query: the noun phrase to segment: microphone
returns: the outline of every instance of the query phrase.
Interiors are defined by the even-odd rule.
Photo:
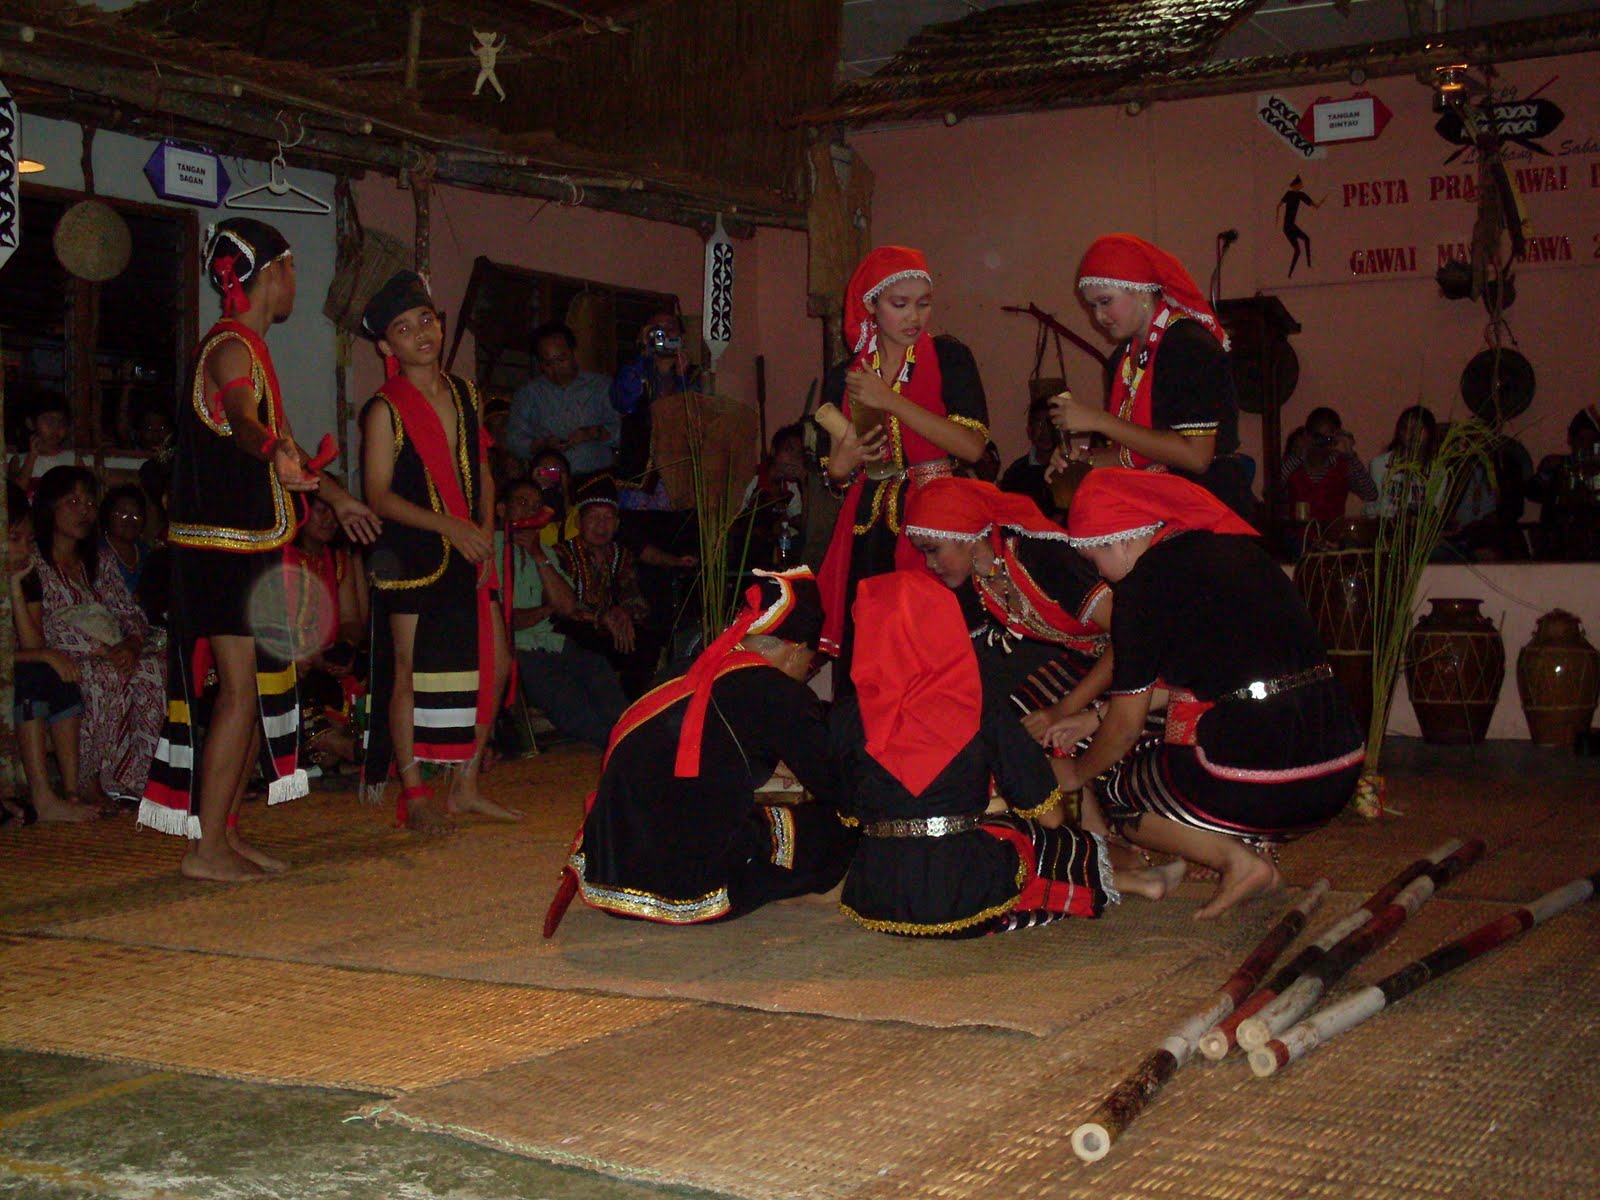
[[[1217,237],[1223,246],[1229,246],[1238,240],[1239,236],[1239,231],[1235,228],[1230,228],[1218,233]]]

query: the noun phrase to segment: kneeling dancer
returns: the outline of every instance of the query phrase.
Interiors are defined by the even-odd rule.
[[[770,901],[833,888],[844,874],[856,837],[838,821],[838,776],[828,758],[826,727],[818,698],[804,685],[822,627],[821,597],[809,568],[778,573],[758,572],[739,618],[699,657],[687,673],[652,690],[627,709],[611,734],[598,790],[588,798],[586,819],[564,872],[563,893],[575,881],[585,902],[610,914],[674,924],[700,923],[736,917]],[[768,780],[781,760],[815,800],[792,805],[757,803],[756,788]],[[548,931],[565,904],[559,896]]]
[[[850,791],[847,807],[862,836],[845,882],[841,908],[852,919],[872,930],[907,935],[965,937],[1046,923],[1066,916],[1097,917],[1121,888],[1158,899],[1167,889],[1167,876],[1151,870],[1116,875],[1102,837],[1063,825],[1061,793],[1047,761],[1023,730],[1003,691],[986,690],[956,597],[931,574],[906,570],[862,580],[851,617],[862,634],[856,645],[856,693],[836,703],[830,739]],[[986,816],[992,775],[1011,811]]]
[[[1079,487],[1068,518],[1071,541],[1115,588],[1112,632],[1115,660],[1105,719],[1084,753],[1056,765],[1064,788],[1091,784],[1083,802],[1084,824],[1093,829],[1101,819],[1136,845],[1199,862],[1221,873],[1220,887],[1196,918],[1214,917],[1241,900],[1282,881],[1264,848],[1308,833],[1331,820],[1351,798],[1364,758],[1361,734],[1342,685],[1335,679],[1310,618],[1290,579],[1253,540],[1256,531],[1204,488],[1171,474],[1107,469],[1096,471]],[[1152,690],[1160,685],[1170,692],[1164,736],[1144,732]]]

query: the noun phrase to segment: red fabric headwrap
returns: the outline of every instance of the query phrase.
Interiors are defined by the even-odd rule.
[[[1042,513],[1031,499],[1023,495],[1004,492],[988,482],[957,477],[944,477],[931,480],[907,496],[904,524],[905,533],[938,538],[976,539],[985,536],[998,547],[1002,540],[1002,530],[1007,529],[1029,536],[1066,540],[1066,532]]]
[[[876,328],[867,298],[870,294],[874,297],[885,287],[906,278],[920,278],[931,282],[924,255],[914,248],[890,245],[875,248],[858,265],[846,288],[844,332],[854,354],[860,354]]]
[[[237,275],[235,266],[237,255],[219,255],[213,258],[211,268],[222,291],[224,316],[233,317],[248,312],[251,306],[244,288]]]
[[[856,627],[871,633],[857,641],[852,677],[857,689],[868,753],[913,794],[919,796],[978,732],[983,694],[976,657],[955,595],[929,573],[899,570],[861,580],[853,610]]]
[[[1141,290],[1158,290],[1171,306],[1200,321],[1228,349],[1229,341],[1218,319],[1189,273],[1175,257],[1151,243],[1130,234],[1110,234],[1096,239],[1085,253],[1077,271],[1077,285],[1080,290],[1088,286],[1105,285]]]
[[[1183,530],[1204,530],[1222,534],[1257,536],[1257,531],[1203,487],[1175,474],[1116,468],[1095,469],[1076,490],[1069,513],[1069,533],[1074,546],[1106,544],[1161,524],[1167,533]]]

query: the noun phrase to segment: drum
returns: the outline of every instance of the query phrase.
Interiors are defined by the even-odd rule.
[[[1329,523],[1324,533],[1324,548],[1306,553],[1295,566],[1294,579],[1322,640],[1335,675],[1344,685],[1362,730],[1370,725],[1373,702],[1373,595],[1377,522],[1370,519],[1346,519]]]

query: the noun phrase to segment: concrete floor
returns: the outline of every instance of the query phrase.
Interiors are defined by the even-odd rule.
[[[375,1097],[356,1092],[250,1084],[52,1055],[0,1051],[0,1196],[48,1200],[89,1197],[122,1200],[307,1200],[322,1197],[357,1200],[618,1200],[713,1195],[704,1192],[630,1184],[570,1168],[558,1167],[459,1141],[351,1118]],[[1442,748],[1399,737],[1386,745],[1386,768],[1392,777],[1471,773],[1520,786],[1537,779],[1592,778],[1600,792],[1600,760],[1508,741],[1467,748]]]
[[[639,1186],[439,1137],[348,1118],[376,1098],[356,1092],[257,1085],[52,1055],[0,1052],[0,1196],[22,1200],[557,1200],[635,1200],[712,1195],[683,1189]]]

